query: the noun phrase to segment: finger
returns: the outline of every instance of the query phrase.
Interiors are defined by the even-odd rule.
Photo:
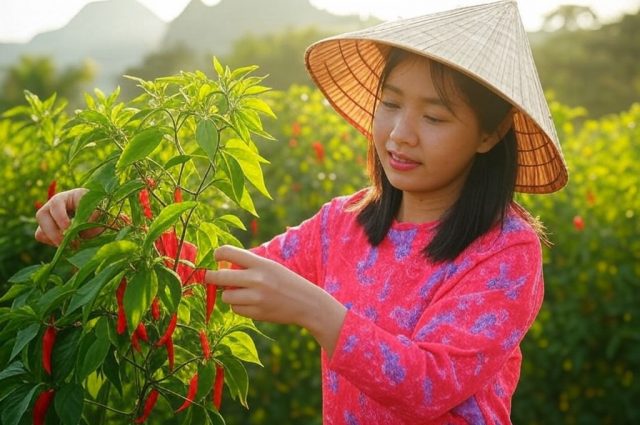
[[[55,197],[50,200],[49,204],[49,211],[51,216],[55,222],[59,229],[64,230],[70,226],[71,222],[68,212],[67,208],[67,204],[64,198]]]
[[[231,305],[231,308],[234,313],[239,315],[245,317],[257,320],[260,320],[261,318],[260,310],[256,306],[240,305]]]
[[[55,246],[55,243],[49,239],[40,226],[37,227],[35,234],[35,239],[40,242],[49,245]]]
[[[263,259],[250,251],[228,245],[224,245],[215,250],[214,257],[218,262],[222,261],[226,261],[238,266],[245,268],[255,267],[261,263]]]
[[[243,269],[225,269],[216,271],[210,270],[206,270],[204,279],[205,283],[223,287],[248,287],[252,286],[250,278],[247,275],[247,271]]]
[[[225,303],[234,306],[243,306],[256,305],[260,301],[260,297],[257,291],[251,289],[243,288],[239,288],[235,290],[228,290],[222,291],[221,300]]]
[[[46,209],[43,213],[38,215],[38,219],[39,227],[51,244],[56,246],[60,244],[63,238],[62,236],[62,232]]]

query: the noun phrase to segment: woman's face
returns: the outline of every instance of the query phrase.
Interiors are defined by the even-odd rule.
[[[458,196],[471,166],[475,154],[488,152],[499,139],[482,132],[476,114],[452,89],[449,98],[450,110],[440,98],[431,77],[429,60],[416,56],[409,56],[400,62],[389,74],[382,88],[381,99],[375,111],[373,122],[373,141],[382,166],[391,184],[406,195],[410,194],[425,199],[432,197],[450,197],[453,203]]]

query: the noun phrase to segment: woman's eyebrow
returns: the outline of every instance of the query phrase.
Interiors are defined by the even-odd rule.
[[[420,97],[419,99],[422,103],[429,104],[433,104],[438,106],[442,106],[448,108],[450,106],[439,97]],[[385,83],[382,88],[383,93],[386,90],[393,92],[401,96],[405,93],[399,88],[389,83]]]

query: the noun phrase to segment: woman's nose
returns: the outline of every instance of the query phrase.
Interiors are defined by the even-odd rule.
[[[390,139],[396,143],[414,145],[418,143],[417,122],[416,116],[409,111],[401,111],[403,112],[396,115],[390,135]]]

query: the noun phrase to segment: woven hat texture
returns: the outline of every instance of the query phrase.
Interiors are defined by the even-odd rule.
[[[514,106],[513,123],[518,142],[518,173],[516,181],[516,191],[530,193],[550,193],[558,190],[567,184],[568,173],[552,118],[540,83],[527,37],[515,1],[508,0],[457,9],[418,17],[383,23],[373,27],[328,38],[313,44],[306,50],[305,61],[307,69],[316,84],[336,110],[367,138],[371,138],[371,127],[379,79],[385,63],[386,56],[392,47],[398,47],[447,65],[482,83]]]

